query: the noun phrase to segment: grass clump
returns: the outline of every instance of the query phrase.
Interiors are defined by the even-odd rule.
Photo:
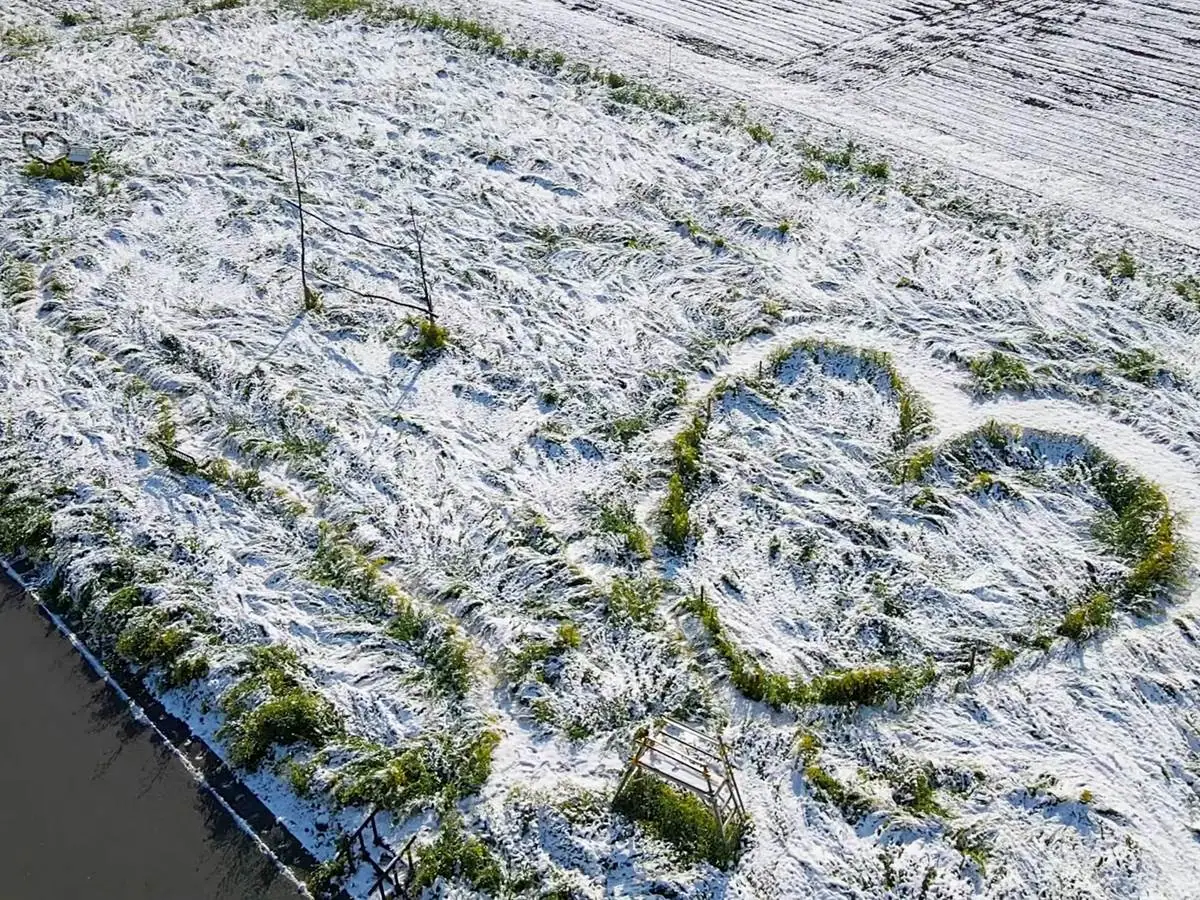
[[[48,164],[38,160],[30,160],[22,170],[27,177],[51,179],[64,183],[74,185],[82,184],[86,179],[86,172],[83,166],[61,159]]]
[[[992,352],[970,360],[968,366],[978,392],[988,394],[1010,391],[1017,392],[1031,389],[1034,385],[1033,378],[1025,364],[1018,358],[999,351]]]
[[[717,651],[729,668],[731,680],[736,688],[749,699],[767,703],[777,709],[787,705],[802,702],[804,695],[794,680],[785,675],[769,672],[742,649],[733,643],[724,631],[716,607],[702,597],[692,595],[683,601],[682,608],[698,618]]]
[[[1011,665],[1016,659],[1017,655],[1016,651],[1009,648],[1000,647],[996,647],[992,649],[990,656],[992,668],[999,671],[1004,669]]]
[[[818,797],[838,807],[847,818],[856,820],[871,811],[873,805],[870,798],[856,788],[845,786],[816,762],[805,766],[804,775]]]
[[[761,123],[754,123],[746,127],[746,131],[753,141],[760,144],[772,144],[775,138],[774,132],[766,126]]]
[[[1193,276],[1187,276],[1176,281],[1173,285],[1174,290],[1176,294],[1200,309],[1200,278]]]
[[[54,538],[51,519],[52,509],[47,498],[27,486],[5,480],[0,480],[0,556],[10,557],[23,553],[32,560],[39,561],[45,557],[53,546]]]
[[[473,734],[449,732],[440,732],[399,748],[387,748],[372,744],[357,744],[358,755],[335,773],[332,782],[333,797],[343,806],[377,807],[405,816],[417,805],[440,797],[447,804],[477,793],[490,776],[494,751],[500,739],[498,734],[487,729]]]
[[[1136,348],[1128,353],[1116,353],[1115,358],[1116,369],[1126,378],[1137,383],[1148,386],[1155,384],[1166,371],[1157,355],[1151,350],[1144,348]]]
[[[417,896],[441,879],[449,883],[457,881],[464,882],[476,891],[491,895],[497,895],[504,887],[505,879],[499,860],[480,839],[464,831],[460,814],[455,809],[444,815],[441,831],[434,842],[418,850],[411,886],[412,896]]]
[[[217,735],[229,742],[230,760],[233,764],[254,771],[278,747],[300,744],[319,748],[342,732],[341,718],[329,702],[314,691],[303,686],[300,679],[303,670],[294,651],[279,645],[255,648],[239,669],[242,679],[221,697],[221,708],[228,718]]]
[[[894,465],[894,472],[896,480],[899,484],[904,484],[921,481],[934,466],[936,459],[933,449],[927,447],[897,460]]]
[[[890,164],[885,160],[864,163],[860,169],[864,174],[871,178],[878,180],[887,180],[890,176]]]
[[[643,578],[639,579],[618,578],[613,581],[607,601],[606,612],[609,618],[619,623],[632,625],[644,629],[651,629],[657,622],[656,613],[663,596],[663,583],[656,579]]]
[[[693,486],[700,472],[700,461],[703,439],[707,432],[708,422],[706,418],[700,415],[695,415],[689,424],[672,441],[672,465],[675,472],[686,486]]]
[[[695,795],[681,791],[646,773],[637,770],[614,799],[613,809],[627,818],[640,824],[657,837],[674,848],[683,860],[693,863],[705,860],[718,867],[726,867],[736,859],[738,847],[725,841],[713,812]]]
[[[660,532],[664,544],[672,553],[681,554],[686,550],[688,541],[692,534],[692,526],[690,518],[690,506],[681,476],[677,473],[670,475],[667,494],[658,512]]]
[[[109,623],[124,618],[125,623],[116,641],[115,650],[126,661],[140,667],[165,671],[165,683],[170,687],[181,687],[207,676],[210,667],[207,656],[194,652],[197,634],[179,618],[180,609],[174,616],[165,608],[144,606],[135,600],[126,606],[122,592],[118,592],[106,606],[104,620]],[[126,607],[125,616],[120,614],[121,607]]]
[[[935,680],[936,674],[931,664],[920,667],[886,666],[868,667],[819,676],[811,681],[805,691],[809,702],[839,706],[878,706],[890,700],[902,702],[910,699]]]
[[[609,426],[609,434],[615,439],[626,445],[635,437],[646,430],[648,423],[644,416],[633,416],[614,420]]]
[[[1097,451],[1091,457],[1090,480],[1112,511],[1101,518],[1096,527],[1097,537],[1132,567],[1117,591],[1121,599],[1129,600],[1172,591],[1183,585],[1187,554],[1179,528],[1178,518],[1171,510],[1165,494],[1158,486]]]
[[[1112,624],[1114,608],[1113,600],[1106,593],[1097,593],[1086,601],[1070,609],[1057,629],[1057,633],[1079,643]]]
[[[1123,248],[1115,257],[1101,258],[1097,264],[1101,272],[1109,279],[1122,279],[1131,280],[1136,276],[1139,267],[1135,258],[1127,248]]]
[[[633,509],[627,502],[618,501],[611,504],[602,505],[599,512],[599,530],[603,533],[614,535],[623,539],[628,552],[638,559],[649,559],[651,555],[652,543],[649,533],[639,524]]]

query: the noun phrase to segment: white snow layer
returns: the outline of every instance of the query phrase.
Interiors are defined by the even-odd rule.
[[[399,25],[311,21],[263,5],[167,19],[139,31],[132,3],[92,3],[93,26],[65,28],[41,4],[6,5],[0,25],[45,40],[0,44],[0,263],[35,267],[33,295],[0,300],[0,419],[4,432],[132,543],[173,547],[181,579],[239,643],[289,644],[356,733],[388,745],[464,721],[491,722],[502,736],[490,782],[464,809],[506,858],[584,896],[1195,898],[1200,870],[1200,691],[1195,594],[1146,619],[1124,614],[1100,640],[1021,653],[1010,669],[953,675],[960,647],[1052,625],[1106,560],[1090,529],[1098,502],[1047,468],[1004,500],[945,487],[947,514],[935,521],[911,515],[911,493],[883,475],[895,402],[869,380],[798,364],[766,392],[743,386],[718,401],[702,453],[708,481],[692,508],[702,532],[689,556],[633,563],[596,529],[598,505],[625,500],[653,534],[669,440],[719,376],[754,376],[773,351],[803,336],[886,350],[932,408],[939,441],[993,418],[1086,438],[1160,484],[1200,538],[1200,310],[1172,285],[1196,273],[1197,145],[1195,10],[1136,2],[1055,14],[1044,4],[950,5],[922,13],[881,3],[715,6],[606,0],[599,10],[657,24],[678,40],[664,76],[663,41],[629,23],[539,0],[518,0],[490,13],[548,46],[701,94],[719,115],[680,121],[612,103],[602,88],[534,71]],[[725,731],[755,828],[734,870],[678,865],[664,846],[599,814],[577,822],[559,810],[561,796],[612,789],[637,725],[681,709]],[[409,203],[422,223],[436,309],[453,342],[436,360],[413,358],[405,309],[324,286],[324,312],[302,312],[288,131],[313,212],[388,244],[410,245]],[[421,682],[422,663],[341,596],[311,581],[316,515],[358,529],[409,593],[459,622],[471,640],[479,677],[464,703],[451,706]],[[746,702],[670,600],[705,585],[732,637],[775,669],[809,676],[830,668],[932,657],[945,674],[912,708],[797,715]],[[171,403],[185,449],[247,464],[246,442],[303,438],[327,444],[311,465],[267,464],[263,481],[303,507],[264,501],[168,471],[149,450],[161,396]],[[309,219],[308,265],[320,278],[419,304],[421,289],[411,254],[353,241]],[[1099,45],[1127,44],[1132,30],[1159,49],[1105,63],[1120,103],[1074,107],[1071,119],[981,98],[996,79],[1027,77],[1036,96],[1057,104]],[[74,187],[21,175],[20,131],[54,129],[109,154],[119,172]],[[319,856],[330,855],[335,828],[360,816],[296,797],[267,769],[249,783]],[[800,724],[820,731],[822,766],[874,798],[874,812],[850,822],[807,783],[792,747]],[[614,626],[602,612],[610,580],[638,573],[673,577],[649,629]],[[963,361],[998,347],[1022,357],[1039,382],[1030,396],[978,400]],[[549,678],[507,683],[508,654],[532,638],[550,640],[564,617],[580,625],[584,641]],[[831,145],[849,135],[866,141],[861,160],[894,156],[891,181],[830,169],[830,181],[808,184],[802,139]],[[932,767],[944,816],[918,818],[893,802],[887,776],[906,766]],[[219,664],[210,684],[165,700],[218,746],[213,700],[230,680]],[[1045,28],[1071,52],[1051,79],[1031,42]],[[1123,376],[1121,353],[1150,349],[1161,371],[1146,383]],[[1095,263],[1127,246],[1140,263],[1135,279],[1110,279]],[[1127,99],[1161,68],[1173,87],[1138,105]],[[742,126],[761,114],[777,129],[772,145],[756,144]],[[622,443],[611,423],[642,418],[644,430]],[[956,167],[952,174],[925,169],[922,155]],[[749,96],[750,119],[723,103]],[[959,851],[986,845],[986,866]]]

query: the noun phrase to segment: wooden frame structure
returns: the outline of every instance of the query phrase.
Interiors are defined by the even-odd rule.
[[[640,770],[700,799],[713,812],[721,839],[731,857],[736,855],[746,820],[746,814],[725,743],[668,717],[638,741],[614,798],[619,797],[635,774]]]
[[[382,811],[376,808],[350,837],[350,845],[372,868],[376,876],[368,895],[373,900],[376,896],[381,900],[408,900],[411,896],[410,889],[416,871],[411,850],[416,837],[415,833],[399,852],[394,851],[379,833],[376,817]],[[372,833],[371,845],[384,851],[378,859],[372,854],[365,835],[368,826]]]

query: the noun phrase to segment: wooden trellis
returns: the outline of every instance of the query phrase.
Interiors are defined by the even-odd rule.
[[[619,797],[635,774],[640,770],[698,798],[713,812],[725,848],[732,855],[736,853],[747,818],[725,743],[672,719],[664,719],[661,725],[647,733],[638,741],[615,796]]]
[[[376,877],[368,895],[373,900],[409,900],[415,869],[412,854],[412,847],[416,837],[415,833],[400,851],[395,851],[380,835],[376,819],[381,811],[376,808],[350,837],[352,851],[370,865]],[[368,843],[366,833],[369,828],[373,839]],[[371,848],[378,848],[381,852],[377,857]]]

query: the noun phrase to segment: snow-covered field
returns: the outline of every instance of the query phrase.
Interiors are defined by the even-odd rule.
[[[528,61],[391,16],[312,18],[270,2],[199,11],[104,0],[79,8],[90,20],[66,27],[57,10],[21,0],[0,10],[0,521],[0,549],[35,551],[66,596],[58,601],[105,658],[145,665],[168,706],[247,772],[247,781],[322,860],[365,815],[364,782],[399,789],[391,841],[430,840],[452,800],[500,863],[510,892],[529,896],[1193,898],[1200,868],[1200,689],[1195,584],[1118,605],[1112,624],[1081,642],[1054,635],[1070,608],[1127,571],[1095,529],[1108,509],[1076,465],[1092,445],[1161,486],[1192,545],[1200,538],[1200,316],[1197,12],[1183,4],[933,4],[895,14],[882,4],[834,4],[777,14],[763,8],[607,0],[591,11],[542,0],[460,6],[527,42],[566,54],[567,66]],[[607,809],[635,731],[663,714],[685,718],[730,742],[753,826],[739,863],[727,872],[689,861]],[[934,680],[902,701],[855,708],[749,701],[683,599],[704,592],[734,644],[769,670],[804,678],[864,666],[933,667]],[[21,131],[57,131],[104,153],[78,185],[25,176]],[[659,534],[676,434],[702,419],[698,467],[687,489],[692,534],[677,552]],[[949,442],[995,418],[1032,429],[979,481],[941,464]],[[295,689],[320,727],[295,745],[249,749],[246,724]],[[445,349],[422,355],[406,303],[422,304],[411,219],[416,215]],[[579,78],[577,59],[687,97],[677,116],[637,106],[618,79]],[[867,350],[884,352],[930,413],[928,430],[902,449],[900,395]],[[321,302],[305,310],[288,135],[295,144],[308,212],[307,265]],[[967,366],[996,350],[1024,364],[1024,377],[988,394]],[[440,799],[393,750],[410,747],[461,796]],[[937,449],[918,483],[896,483],[899,458]],[[815,765],[862,801],[851,809],[814,783]],[[1045,41],[1060,47],[1055,79],[1040,75]],[[490,775],[464,774],[491,750]],[[296,654],[264,664],[263,646]],[[365,896],[366,866],[347,885]]]

